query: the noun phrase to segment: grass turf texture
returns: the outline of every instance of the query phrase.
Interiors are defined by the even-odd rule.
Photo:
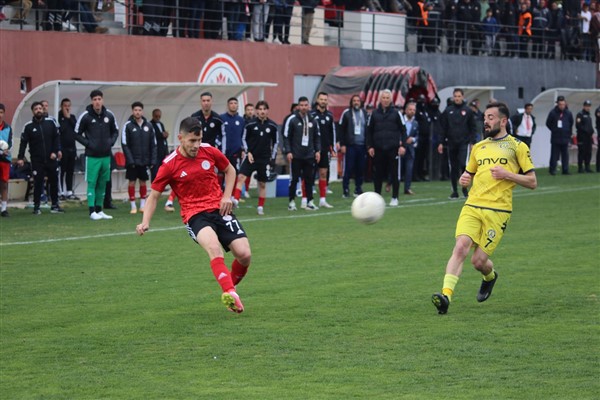
[[[177,215],[157,210],[150,232],[142,238],[133,233],[142,215],[129,215],[126,203],[113,212],[114,221],[89,221],[86,206],[65,206],[67,214],[32,216],[30,210],[11,210],[11,218],[1,218],[0,275],[0,393],[4,399],[233,399],[433,399],[593,399],[600,393],[599,345],[600,173],[552,177],[540,170],[538,190],[516,189],[515,210],[504,239],[493,258],[501,276],[489,301],[479,304],[475,299],[481,276],[467,264],[448,314],[440,317],[429,300],[432,293],[440,290],[446,262],[452,250],[455,223],[463,201],[448,201],[449,182],[415,183],[416,196],[401,196],[399,208],[388,208],[383,219],[373,226],[362,226],[350,217],[351,199],[340,199],[341,187],[335,183],[328,201],[336,206],[333,210],[287,212],[287,199],[267,199],[264,218],[255,215],[256,191],[237,212],[252,242],[253,261],[250,272],[238,289],[247,310],[239,316],[229,312],[219,303],[220,292],[203,251],[190,240]]]

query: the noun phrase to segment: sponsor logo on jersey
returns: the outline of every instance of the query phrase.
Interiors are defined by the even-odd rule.
[[[182,178],[188,175],[187,174],[185,171],[184,171],[182,171],[179,177]]]
[[[477,164],[480,165],[494,165],[499,164],[504,165],[508,164],[508,159],[501,157],[497,157],[499,158],[485,158],[478,160],[477,159]]]

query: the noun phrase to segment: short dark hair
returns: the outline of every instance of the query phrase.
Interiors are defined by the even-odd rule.
[[[143,103],[139,101],[135,101],[131,106],[132,110],[137,107],[139,107],[143,109],[144,109],[144,107]]]
[[[524,106],[524,108],[531,107],[533,107],[533,104],[531,103],[526,103]]]
[[[61,104],[61,108],[63,104],[67,102],[71,102],[72,101],[68,98],[63,98],[61,101],[60,106]]]
[[[257,108],[257,109],[262,106],[264,107],[268,110],[269,109],[269,105],[268,105],[267,101],[263,100],[261,100],[257,102],[255,108]]]
[[[556,102],[565,101],[565,97],[561,95],[557,97]]]
[[[464,93],[463,89],[459,88],[455,88],[453,91],[453,94],[457,92],[460,92],[464,97]]]
[[[31,108],[32,112],[34,108],[38,106],[38,105],[43,107],[43,106],[42,102],[38,101],[34,101],[36,102],[33,102],[31,106]]]
[[[245,111],[248,107],[254,107],[254,104],[252,103],[247,103],[244,107]]]
[[[202,92],[200,95],[200,99],[201,98],[205,96],[208,96],[212,98],[213,97],[211,92],[207,91],[204,91],[206,92]]]
[[[508,107],[505,103],[499,102],[492,102],[494,103],[490,103],[486,106],[486,110],[492,108],[497,108],[499,112],[499,113],[502,117],[509,118],[510,114]]]
[[[191,117],[187,117],[181,121],[179,131],[180,129],[180,133],[192,133],[199,135],[202,131],[202,127],[200,122],[197,118]]]
[[[1,103],[0,104],[0,110],[5,111],[5,105]]]
[[[298,98],[298,103],[303,102],[309,102],[308,98],[306,96],[302,96]]]
[[[298,103],[292,103],[290,108],[290,112],[294,112],[296,108],[298,105]]]
[[[328,96],[328,93],[324,92],[325,91],[320,91],[319,93],[318,91],[317,97],[322,96],[320,95]]]
[[[103,98],[103,94],[101,90],[97,89],[93,90],[92,90],[90,94],[90,99],[92,99],[99,96]]]
[[[230,97],[229,99],[228,97],[227,103],[228,103],[232,101],[234,101],[238,102],[238,99],[235,97]]]

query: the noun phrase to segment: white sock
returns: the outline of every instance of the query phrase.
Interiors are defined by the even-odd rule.
[[[7,201],[2,201],[1,204],[1,211],[6,211],[7,207]]]
[[[134,201],[130,201],[131,205],[131,209],[136,209],[136,202]]]
[[[144,208],[145,204],[146,199],[145,201],[145,199],[141,199],[140,202],[140,208]]]
[[[169,201],[168,200],[165,204],[165,207],[172,206],[173,206],[173,202]]]

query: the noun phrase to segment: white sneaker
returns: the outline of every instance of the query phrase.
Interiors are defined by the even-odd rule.
[[[246,191],[246,193],[245,191],[243,195],[244,197],[244,198],[248,199],[250,198],[250,194]]]
[[[113,219],[113,217],[104,213],[105,212],[101,211],[97,213],[102,219]]]
[[[327,187],[326,193],[329,194],[333,194],[334,192],[328,188]]]
[[[239,201],[232,196],[231,199],[233,204],[233,208],[238,208],[239,206]]]
[[[396,198],[392,198],[390,201],[389,205],[393,207],[399,206],[398,205],[398,199]]]
[[[258,216],[259,215],[264,215],[264,208],[262,206],[258,206],[257,209]]]
[[[63,29],[67,31],[77,31],[77,29],[70,21],[66,21],[62,23],[62,25]]]
[[[289,202],[288,206],[288,210],[291,211],[296,211],[297,209],[294,201],[293,200]]]
[[[321,198],[319,207],[324,208],[332,208],[335,207],[326,202],[326,200],[322,199]]]
[[[102,218],[103,217],[99,214],[95,212],[92,212],[90,215],[90,219],[95,221],[97,220],[101,220]]]
[[[313,210],[318,210],[318,207],[314,205],[313,201],[311,200],[312,201],[308,202],[305,208],[306,210],[315,211]]]
[[[306,209],[307,205],[307,200],[306,198],[302,198],[301,203],[301,204],[300,208],[302,209]]]

